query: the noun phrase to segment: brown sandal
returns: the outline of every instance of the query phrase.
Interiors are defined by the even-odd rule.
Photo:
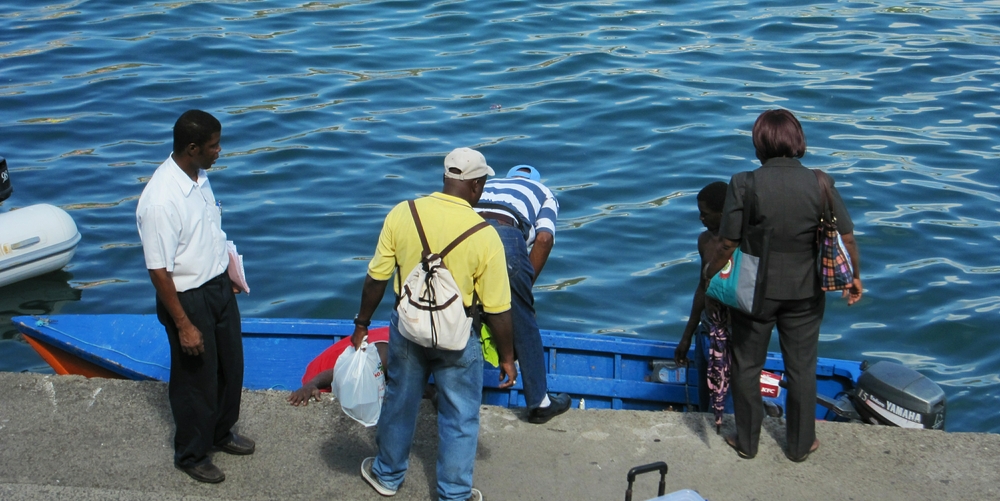
[[[735,450],[738,456],[742,459],[753,459],[756,455],[751,455],[746,453],[739,449],[737,442],[737,437],[734,435],[728,435],[725,438],[725,443]]]
[[[819,449],[820,443],[818,439],[814,439],[814,441],[808,452],[800,458],[794,458],[789,455],[787,450],[785,454],[788,459],[794,462],[803,462],[808,458],[810,454]]]

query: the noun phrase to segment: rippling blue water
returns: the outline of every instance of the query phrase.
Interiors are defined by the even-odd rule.
[[[475,1],[343,1],[337,2],[209,1],[148,2],[9,0],[0,5],[0,152],[9,162],[15,193],[0,211],[49,202],[70,211],[84,238],[66,271],[0,288],[0,321],[18,313],[151,313],[154,303],[134,222],[135,201],[153,170],[169,153],[173,120],[187,108],[205,108],[223,121],[223,155],[210,177],[224,208],[223,227],[244,253],[253,294],[240,300],[244,316],[350,318],[357,310],[363,276],[384,214],[398,201],[440,189],[442,157],[455,146],[475,146],[500,173],[518,163],[534,164],[559,197],[562,209],[555,248],[536,289],[542,328],[675,339],[683,330],[698,272],[695,242],[700,229],[694,196],[702,186],[756,166],[749,135],[754,118],[766,108],[785,107],[801,118],[810,146],[803,163],[831,173],[857,224],[866,296],[851,309],[831,294],[819,355],[838,358],[900,361],[936,380],[949,394],[949,430],[1000,432],[1000,337],[994,335],[1000,309],[1000,268],[994,252],[1000,238],[996,165],[999,156],[1000,2],[845,2]],[[45,364],[6,326],[0,328],[0,369],[46,371]]]

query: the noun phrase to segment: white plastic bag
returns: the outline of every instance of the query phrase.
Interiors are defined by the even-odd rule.
[[[350,417],[368,427],[377,424],[385,391],[385,377],[378,352],[373,345],[368,344],[366,339],[358,352],[353,346],[348,346],[335,363],[332,391],[341,404],[343,411]]]

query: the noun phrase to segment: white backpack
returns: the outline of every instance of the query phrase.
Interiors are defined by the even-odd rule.
[[[398,326],[400,334],[411,341],[425,347],[443,350],[463,350],[470,337],[473,318],[468,315],[462,300],[462,293],[450,272],[444,265],[443,258],[466,238],[488,225],[485,221],[474,226],[460,235],[438,254],[431,253],[413,200],[408,202],[423,248],[421,261],[415,266],[400,285],[400,294],[396,308],[399,317]]]

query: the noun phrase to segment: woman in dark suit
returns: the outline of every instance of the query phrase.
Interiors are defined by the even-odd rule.
[[[787,458],[801,462],[820,446],[815,436],[816,376],[818,338],[825,307],[825,297],[818,278],[816,230],[823,210],[820,186],[815,173],[798,162],[806,150],[806,140],[799,121],[788,110],[768,110],[758,117],[752,131],[753,142],[761,167],[753,172],[753,198],[746,198],[747,172],[738,173],[731,179],[723,211],[719,247],[705,268],[705,277],[712,277],[725,265],[741,240],[743,209],[753,204],[754,219],[749,223],[771,230],[771,235],[765,299],[761,315],[755,318],[732,308],[732,340],[733,360],[732,387],[737,435],[725,438],[741,458],[750,459],[757,454],[763,411],[759,382],[773,327],[777,326],[786,372]],[[853,265],[853,285],[842,293],[850,305],[860,300],[862,293],[859,256],[853,233],[853,223],[833,182],[824,172],[827,177],[839,230]]]

